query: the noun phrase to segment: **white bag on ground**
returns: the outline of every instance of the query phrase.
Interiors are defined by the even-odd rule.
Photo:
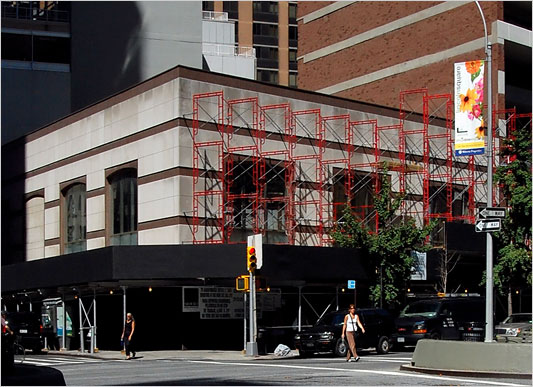
[[[274,355],[279,356],[285,356],[289,355],[291,351],[289,347],[283,344],[279,344],[274,351]]]

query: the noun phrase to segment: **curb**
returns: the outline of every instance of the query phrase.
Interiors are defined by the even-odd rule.
[[[422,373],[429,374],[446,375],[451,376],[474,377],[478,377],[482,378],[486,377],[491,378],[501,378],[524,379],[532,379],[532,374],[517,373],[505,372],[481,371],[471,370],[457,370],[443,369],[429,368],[419,367],[408,365],[402,365],[399,370],[405,371]]]

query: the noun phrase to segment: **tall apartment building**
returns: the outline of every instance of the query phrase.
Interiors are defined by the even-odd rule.
[[[227,12],[230,20],[235,20],[235,35],[239,45],[245,47],[252,46],[256,49],[257,65],[256,80],[286,86],[297,87],[297,62],[298,30],[296,18],[297,14],[297,3],[284,1],[203,1],[203,11]]]
[[[398,106],[398,91],[422,88],[428,88],[430,93],[453,95],[454,87],[453,63],[485,59],[484,27],[480,13],[474,2],[413,2],[343,1],[339,2],[300,2],[298,12],[299,48],[298,53],[299,87],[305,89],[388,106]],[[493,101],[497,110],[516,107],[519,112],[526,113],[531,112],[531,75],[532,65],[531,2],[484,1],[480,3],[486,22],[489,40],[492,45],[492,79]]]

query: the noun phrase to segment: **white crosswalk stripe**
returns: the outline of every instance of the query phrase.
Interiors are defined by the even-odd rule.
[[[91,358],[79,358],[67,356],[63,357],[35,356],[26,356],[24,360],[23,364],[35,365],[40,366],[52,366],[62,364],[81,364],[102,362],[106,360],[95,359]]]

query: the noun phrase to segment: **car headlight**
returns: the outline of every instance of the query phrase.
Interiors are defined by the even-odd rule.
[[[333,339],[334,336],[332,332],[323,332],[325,333],[321,333],[320,336],[321,339],[325,339],[329,340]]]
[[[519,328],[508,328],[506,334],[512,336],[516,336],[520,333],[521,329]]]
[[[294,337],[295,340],[300,340],[301,338],[300,334],[296,334]]]

